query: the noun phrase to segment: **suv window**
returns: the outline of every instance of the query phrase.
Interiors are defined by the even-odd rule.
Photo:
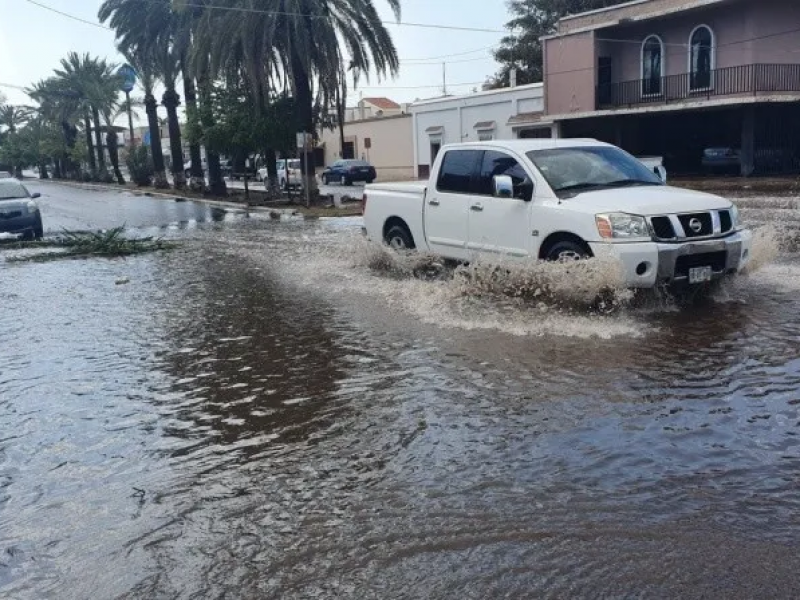
[[[511,177],[513,181],[515,189],[514,197],[521,198],[521,192],[517,189],[524,181],[528,176],[526,172],[516,159],[509,155],[497,151],[489,150],[484,153],[477,184],[477,193],[483,195],[493,196],[493,177],[499,175],[506,175]]]
[[[472,179],[482,152],[478,150],[449,150],[443,158],[437,182],[437,191],[467,194],[472,191]]]

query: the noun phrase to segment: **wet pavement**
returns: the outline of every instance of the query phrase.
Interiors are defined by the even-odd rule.
[[[800,273],[797,198],[742,198],[743,215],[751,224],[778,229],[760,237],[762,257],[777,243],[779,256],[689,309],[655,298],[604,316],[556,304],[524,303],[493,297],[452,275],[420,280],[359,238],[359,220],[281,221],[183,203],[41,185],[46,229],[107,227],[125,222],[132,229],[178,238],[182,245],[172,252],[126,259],[20,264],[0,263],[0,598],[530,598],[599,597],[788,598],[800,596]]]

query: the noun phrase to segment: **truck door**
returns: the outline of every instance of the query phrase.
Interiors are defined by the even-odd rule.
[[[488,150],[482,153],[478,177],[476,183],[476,194],[472,199],[469,209],[469,228],[468,250],[473,254],[493,256],[496,260],[501,257],[514,258],[528,257],[532,248],[531,201],[525,201],[525,189],[524,182],[531,182],[532,178],[512,155],[500,151]],[[514,197],[504,198],[494,196],[493,179],[495,175],[506,175],[511,177],[514,184]]]
[[[470,207],[474,200],[473,187],[477,166],[483,152],[479,150],[465,150],[455,149],[446,151],[442,159],[436,182],[432,181],[425,199],[424,214],[424,223],[427,242],[431,251],[442,256],[459,260],[469,260],[469,252],[467,248]]]

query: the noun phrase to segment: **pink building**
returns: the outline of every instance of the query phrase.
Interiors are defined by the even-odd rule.
[[[663,156],[668,170],[690,172],[713,166],[717,154],[720,166],[733,166],[744,174],[796,171],[800,168],[800,0],[637,0],[616,6],[562,18],[554,35],[544,38],[545,111],[558,125],[562,137],[592,136],[617,144],[635,154]],[[726,149],[727,165],[721,157],[721,150]]]

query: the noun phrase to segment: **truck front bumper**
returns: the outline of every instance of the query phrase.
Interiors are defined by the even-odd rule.
[[[626,286],[637,288],[651,288],[659,283],[674,284],[689,284],[689,270],[699,267],[711,267],[711,278],[716,279],[741,271],[750,260],[752,233],[747,229],[726,237],[717,239],[676,243],[639,242],[635,243],[589,243],[595,256],[615,255],[621,262]]]

